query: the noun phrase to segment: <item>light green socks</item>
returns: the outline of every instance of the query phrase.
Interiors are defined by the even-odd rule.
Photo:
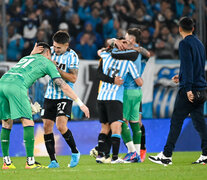
[[[1,147],[3,155],[3,157],[8,156],[9,156],[9,151],[10,137],[11,129],[7,129],[3,128],[1,130]]]
[[[26,126],[28,127],[24,127],[24,140],[25,146],[27,157],[33,157],[34,155],[34,126]]]

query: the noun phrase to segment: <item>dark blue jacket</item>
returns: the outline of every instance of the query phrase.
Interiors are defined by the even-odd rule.
[[[181,62],[180,67],[179,80],[180,84],[180,88],[185,88],[186,92],[193,90],[199,90],[204,89],[207,85],[205,78],[205,58],[206,60],[205,53],[205,49],[203,45],[199,39],[193,35],[188,35],[190,36],[187,36],[180,42],[179,47],[179,54]]]

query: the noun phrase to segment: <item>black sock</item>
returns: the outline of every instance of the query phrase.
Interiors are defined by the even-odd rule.
[[[112,142],[112,149],[113,155],[112,156],[112,160],[114,160],[118,159],[118,156],[120,144],[120,138],[118,137],[113,137],[113,134],[111,138]]]
[[[142,150],[146,150],[146,146],[145,137],[146,139],[145,134],[145,128],[143,124],[142,124],[141,128],[140,128],[142,132],[141,141],[141,148]]]
[[[107,136],[106,141],[106,149],[105,156],[106,158],[110,157],[111,143],[112,145],[111,138],[111,130]]]
[[[55,155],[55,147],[54,134],[52,133],[50,134],[44,134],[45,145],[48,153],[50,157],[51,161],[56,160],[57,162]]]
[[[68,129],[65,134],[62,134],[62,135],[67,143],[71,149],[72,153],[78,153],[78,150],[77,150],[75,142],[71,131]]]
[[[98,137],[98,148],[99,152],[98,150],[98,155],[102,157],[104,156],[104,152],[106,151],[106,141],[107,135],[102,133],[100,133]]]

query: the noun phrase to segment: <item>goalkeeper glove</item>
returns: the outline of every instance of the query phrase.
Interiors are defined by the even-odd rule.
[[[32,115],[37,114],[39,111],[40,113],[41,108],[40,104],[37,102],[33,103],[35,104],[31,103],[32,113]]]

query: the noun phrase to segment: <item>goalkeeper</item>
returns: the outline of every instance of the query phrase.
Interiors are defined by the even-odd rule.
[[[43,46],[43,51],[39,54],[24,57],[13,67],[5,74],[4,74],[0,80],[0,119],[2,120],[1,141],[1,147],[3,155],[3,161],[4,163],[2,169],[16,169],[9,156],[9,142],[11,129],[13,124],[13,120],[20,119],[24,128],[24,140],[27,158],[25,169],[29,169],[42,168],[45,167],[35,161],[34,154],[34,122],[32,118],[32,109],[27,95],[27,91],[30,86],[38,79],[45,76],[45,75],[49,75],[53,80],[53,82],[59,86],[67,96],[76,101],[80,108],[85,114],[86,117],[89,117],[89,110],[82,102],[74,92],[65,82],[61,77],[56,67],[51,60],[51,55],[50,46],[47,44],[42,42],[37,44],[37,46]]]

